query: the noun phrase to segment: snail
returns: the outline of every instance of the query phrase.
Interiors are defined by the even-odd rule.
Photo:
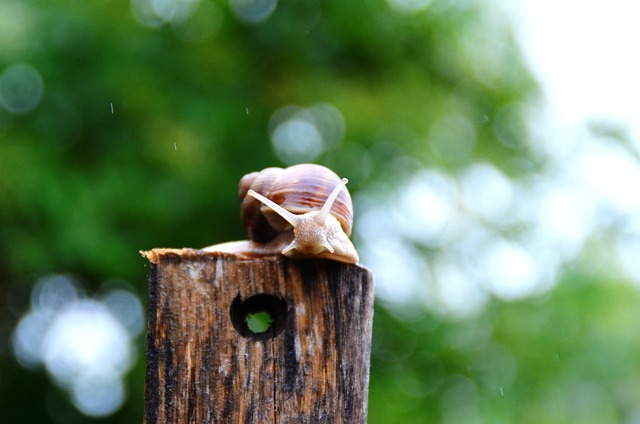
[[[245,175],[239,182],[239,193],[241,200],[241,216],[243,224],[249,236],[249,240],[224,243],[206,247],[205,251],[225,252],[247,257],[265,256],[281,254],[293,258],[322,258],[355,264],[360,259],[349,237],[351,233],[353,217],[353,208],[351,198],[345,186],[349,181],[345,178],[340,179],[334,172],[323,166],[312,164],[302,164],[284,168],[269,168]]]

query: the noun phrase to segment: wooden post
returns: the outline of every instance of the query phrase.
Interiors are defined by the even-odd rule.
[[[145,424],[166,423],[366,423],[373,303],[373,274],[364,267],[325,260],[292,260],[280,257],[272,257],[243,260],[227,253],[214,253],[188,249],[156,249],[142,254],[151,261],[147,347],[147,362],[145,400]],[[267,331],[252,329],[249,320],[259,312],[267,313],[272,321]]]

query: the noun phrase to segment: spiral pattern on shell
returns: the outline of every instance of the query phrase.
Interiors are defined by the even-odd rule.
[[[342,181],[334,172],[323,166],[314,164],[302,164],[284,168],[267,168],[261,171],[248,174],[241,179],[239,186],[239,195],[242,201],[241,208],[241,219],[250,239],[260,243],[265,243],[276,237],[280,232],[288,230],[292,227],[277,214],[257,200],[247,195],[249,189],[261,194],[294,214],[301,214],[315,210],[319,211],[334,188]],[[353,220],[353,206],[349,191],[345,187],[339,194],[331,209],[330,213],[339,221],[343,230],[348,237],[351,233]]]

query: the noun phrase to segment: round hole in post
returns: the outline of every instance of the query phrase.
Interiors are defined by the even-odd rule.
[[[233,300],[230,310],[231,321],[235,329],[241,336],[258,340],[266,340],[275,337],[282,332],[286,324],[287,318],[287,304],[283,299],[267,294],[259,294],[250,297],[243,301],[239,295]]]

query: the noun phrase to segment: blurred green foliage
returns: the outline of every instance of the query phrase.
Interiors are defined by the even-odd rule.
[[[601,280],[580,281],[585,277],[576,275],[562,282],[556,290],[543,298],[512,303],[493,303],[478,320],[443,323],[428,314],[411,322],[398,323],[382,309],[377,309],[375,319],[369,423],[397,422],[418,423],[430,422],[543,423],[611,423],[632,421],[636,413],[636,400],[640,385],[637,378],[640,368],[636,353],[640,339],[634,327],[640,302],[635,288],[615,281]]]
[[[282,106],[330,103],[343,114],[347,130],[344,140],[326,149],[316,160],[349,177],[352,194],[376,184],[395,191],[401,178],[426,165],[454,171],[477,159],[487,161],[514,178],[543,166],[528,150],[526,126],[514,113],[505,123],[504,111],[535,96],[536,86],[520,55],[508,22],[492,14],[485,2],[433,0],[415,12],[402,11],[381,0],[280,2],[270,19],[258,24],[243,23],[223,1],[166,2],[197,7],[187,20],[156,17],[145,25],[136,18],[136,5],[144,1],[4,0],[0,6],[0,72],[15,63],[27,63],[38,71],[45,85],[41,101],[31,112],[15,114],[0,108],[0,407],[3,423],[81,423],[93,421],[74,410],[63,391],[55,387],[41,370],[25,371],[12,358],[10,331],[28,306],[29,290],[38,277],[53,273],[70,273],[82,279],[91,292],[110,279],[127,280],[144,300],[148,268],[137,251],[154,247],[197,247],[245,237],[239,219],[236,185],[243,174],[269,166],[282,166],[269,141],[269,117]],[[403,320],[379,306],[375,316],[369,415],[370,423],[480,422],[493,423],[631,422],[640,416],[635,400],[640,394],[638,348],[637,317],[640,296],[631,286],[604,276],[583,275],[579,269],[566,274],[555,289],[541,297],[509,303],[493,300],[476,319],[445,320],[427,310]],[[463,114],[474,126],[477,143],[454,152],[425,141],[435,121],[449,114]],[[141,339],[138,365],[128,376],[128,402],[116,414],[99,421],[113,423],[140,423],[143,409],[144,353]]]

